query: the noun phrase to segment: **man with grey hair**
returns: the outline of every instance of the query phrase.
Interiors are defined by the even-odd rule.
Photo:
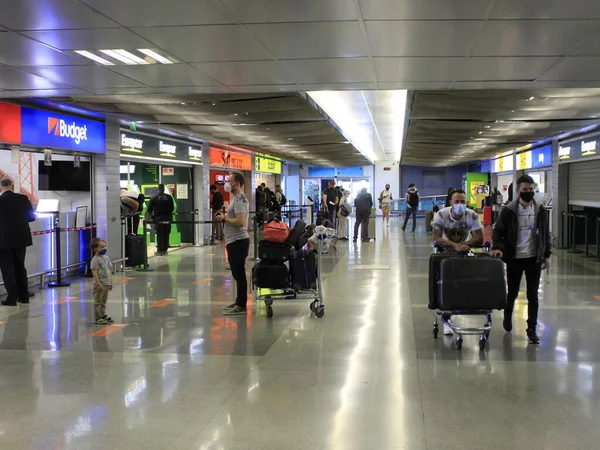
[[[354,228],[354,242],[358,241],[358,236],[359,226],[361,229],[362,242],[369,242],[368,231],[368,226],[373,205],[373,200],[371,194],[367,192],[367,188],[362,188],[360,193],[356,197],[354,204],[356,211],[356,220]]]
[[[3,306],[16,306],[18,302],[29,303],[28,281],[25,266],[26,247],[31,246],[32,241],[29,223],[35,220],[35,213],[28,197],[14,192],[14,182],[9,179],[2,179],[0,183],[0,268],[7,293],[7,299],[1,302]]]

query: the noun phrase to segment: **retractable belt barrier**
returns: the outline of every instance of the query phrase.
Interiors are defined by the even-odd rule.
[[[568,245],[563,248],[570,248],[567,253],[583,253],[582,257],[589,258],[594,256],[589,253],[589,238],[588,215],[586,214],[569,213],[563,212],[563,217],[569,218],[569,225],[571,229],[571,242],[566,244]],[[577,226],[578,220],[582,219],[584,220],[584,239],[585,251],[583,252],[576,247],[576,236]],[[562,227],[564,228],[564,222]],[[564,230],[563,231],[563,237],[564,235]]]
[[[30,232],[31,236],[37,236],[42,235],[59,232],[68,232],[95,229],[97,228],[97,225],[92,225],[83,227],[68,228],[64,228],[45,230]]]

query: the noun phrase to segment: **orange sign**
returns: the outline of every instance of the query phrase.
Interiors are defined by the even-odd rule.
[[[248,154],[238,153],[210,147],[210,167],[219,167],[237,170],[252,170],[252,156]]]

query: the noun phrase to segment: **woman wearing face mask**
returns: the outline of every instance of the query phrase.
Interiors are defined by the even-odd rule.
[[[215,218],[225,224],[224,229],[228,260],[231,269],[232,275],[237,285],[236,302],[224,307],[224,315],[245,315],[247,312],[247,281],[245,265],[249,250],[248,220],[249,210],[249,203],[244,191],[245,180],[243,174],[239,172],[231,172],[229,180],[224,186],[225,191],[232,194],[233,198],[231,201],[226,215],[218,214]]]
[[[348,217],[352,212],[352,207],[349,201],[350,191],[346,190],[343,195],[340,201],[338,215],[339,220],[338,235],[338,240],[348,240],[347,233],[347,227]]]
[[[480,247],[483,243],[483,237],[482,226],[478,214],[474,211],[467,209],[466,194],[464,190],[455,190],[452,195],[451,200],[451,206],[442,209],[435,215],[433,227],[434,240],[438,242],[439,246],[443,249],[449,251],[466,252],[472,247]],[[472,234],[472,239],[468,240],[469,234]]]
[[[389,184],[386,183],[385,190],[381,192],[379,197],[380,207],[382,211],[384,224],[386,222],[388,227],[389,225],[391,207],[391,203],[393,199]]]

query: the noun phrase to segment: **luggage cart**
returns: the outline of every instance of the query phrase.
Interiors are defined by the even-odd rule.
[[[487,344],[489,340],[490,333],[492,328],[492,310],[487,309],[475,310],[451,310],[437,309],[433,311],[434,320],[433,325],[433,337],[437,340],[439,333],[439,323],[442,322],[442,331],[445,325],[451,330],[455,339],[457,350],[461,350],[463,342],[463,336],[470,335],[479,335],[479,347],[481,351],[485,350]],[[450,320],[450,316],[484,316],[485,321],[482,327],[461,327],[453,324]],[[491,243],[487,242],[484,245],[484,251],[489,252]],[[439,253],[439,246],[437,242],[434,242],[434,253]]]
[[[255,293],[255,300],[265,302],[267,317],[269,318],[273,317],[273,310],[272,305],[274,300],[291,300],[302,299],[313,300],[310,304],[310,309],[318,319],[325,315],[325,307],[323,299],[323,294],[321,270],[322,252],[323,243],[325,239],[333,238],[326,233],[317,235],[318,241],[316,252],[316,268],[317,272],[316,281],[316,289],[300,290],[296,290],[291,287],[284,289],[270,290],[267,288],[259,288],[254,285]],[[267,294],[261,291],[269,291]]]

